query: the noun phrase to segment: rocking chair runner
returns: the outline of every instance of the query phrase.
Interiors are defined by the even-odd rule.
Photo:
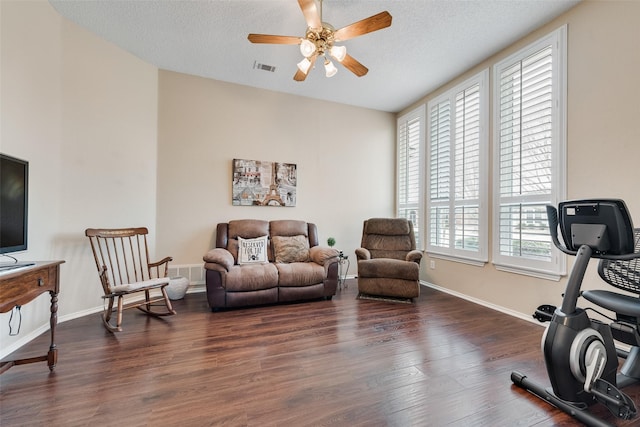
[[[105,326],[110,332],[122,331],[122,320],[123,310],[135,307],[150,315],[157,316],[166,316],[176,314],[168,297],[165,287],[169,284],[168,271],[168,264],[173,258],[167,257],[157,262],[150,262],[146,236],[149,229],[142,227],[119,229],[85,229],[85,235],[89,238],[99,276],[104,292],[103,298],[108,299],[102,317]],[[125,305],[124,300],[125,296],[144,291],[144,300]],[[116,319],[115,326],[111,320],[117,298]],[[160,311],[155,311],[154,307],[166,307]],[[157,291],[154,296],[151,291]]]

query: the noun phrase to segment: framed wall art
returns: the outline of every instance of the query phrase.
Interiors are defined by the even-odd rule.
[[[297,164],[241,159],[233,159],[232,178],[232,206],[280,206],[291,207],[296,206]]]

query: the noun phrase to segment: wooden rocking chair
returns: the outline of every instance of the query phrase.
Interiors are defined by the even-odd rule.
[[[168,297],[165,287],[169,284],[168,271],[168,263],[172,260],[170,256],[152,264],[149,260],[149,254],[146,237],[149,229],[142,227],[137,228],[113,229],[86,229],[85,234],[89,239],[104,293],[103,299],[108,299],[102,317],[105,327],[112,332],[122,331],[121,327],[123,314],[123,310],[135,307],[152,316],[166,316],[176,314]],[[125,306],[124,301],[125,296],[144,291],[144,298],[142,302],[138,300]],[[111,321],[111,317],[114,311],[114,303],[117,298],[117,313],[115,326]],[[156,312],[153,308],[162,306],[165,308]],[[152,290],[159,291],[160,295],[156,292],[152,295]]]

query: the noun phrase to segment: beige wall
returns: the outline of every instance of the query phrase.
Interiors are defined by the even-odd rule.
[[[158,70],[60,17],[46,1],[6,1],[1,1],[0,151],[31,161],[29,251],[18,255],[20,259],[64,259],[60,300],[61,321],[99,307],[101,294],[83,231],[88,226],[148,225],[157,237],[157,254],[172,254],[178,263],[199,263],[203,252],[211,246],[216,222],[237,218],[299,218],[318,223],[321,238],[335,237],[339,248],[352,255],[359,242],[363,218],[393,213],[395,117],[388,114],[270,92]],[[568,109],[568,197],[624,197],[640,225],[637,160],[640,156],[640,112],[636,99],[640,99],[638,33],[639,2],[585,2],[552,23],[452,82],[456,82],[493,63],[562,24],[568,23],[569,90]],[[541,303],[558,303],[565,284],[496,271],[491,264],[480,268],[436,260],[436,270],[427,269],[428,257],[423,266],[422,279],[526,317]],[[231,207],[231,161],[234,157],[297,163],[299,168],[299,196],[296,208]],[[23,327],[19,338],[8,338],[8,315],[0,315],[0,358],[48,327],[48,297],[44,296],[23,308]],[[599,285],[591,272],[587,286]]]
[[[177,264],[201,263],[203,254],[214,245],[216,223],[242,218],[279,219],[300,219],[317,224],[321,242],[332,235],[337,241],[336,247],[351,255],[360,243],[363,220],[370,217],[394,215],[395,116],[391,114],[267,91],[161,70],[159,79],[158,252],[173,255]],[[231,186],[232,162],[233,158],[297,163],[297,205],[293,207],[248,207],[231,205]],[[355,274],[355,261],[350,272]]]
[[[157,120],[157,69],[108,43],[62,18],[44,1],[4,1],[0,2],[1,25],[0,132],[0,151],[29,161],[30,175],[28,251],[15,255],[21,260],[63,259],[58,315],[61,321],[102,306],[101,290],[84,231],[88,226],[123,226],[129,224],[146,224],[155,229],[156,209]],[[50,297],[45,294],[32,303],[22,306],[22,329],[17,337],[8,336],[9,313],[0,315],[0,358],[48,328]]]
[[[59,321],[94,312],[102,306],[101,291],[84,231],[87,227],[149,226],[158,255],[173,254],[177,263],[201,263],[203,253],[210,247],[216,223],[235,218],[300,218],[317,223],[322,240],[334,235],[340,248],[352,252],[359,240],[364,217],[393,214],[395,117],[390,114],[247,88],[158,70],[59,16],[46,1],[1,1],[0,151],[30,161],[29,250],[15,255],[21,260],[44,259],[64,259],[59,307]],[[231,158],[236,157],[297,163],[299,168],[298,206],[294,208],[252,208],[230,207]],[[9,314],[0,314],[0,359],[48,328],[49,298],[46,294],[22,308],[23,320],[20,336],[8,337]]]
[[[424,103],[462,80],[495,63],[564,24],[568,25],[568,61],[567,158],[567,198],[611,197],[624,199],[634,217],[636,226],[640,227],[640,198],[638,188],[640,177],[638,162],[640,158],[640,86],[638,78],[640,71],[640,28],[637,21],[640,16],[640,2],[622,1],[585,1],[554,21],[497,55],[491,58],[420,101]],[[498,271],[490,263],[481,268],[434,258],[436,269],[429,269],[429,257],[422,265],[421,278],[456,293],[503,308],[526,317],[530,316],[538,305],[549,303],[559,306],[566,283],[566,278],[558,282]],[[602,287],[595,268],[598,263],[593,260],[585,278],[585,288]],[[568,258],[568,268],[572,266],[573,258]]]

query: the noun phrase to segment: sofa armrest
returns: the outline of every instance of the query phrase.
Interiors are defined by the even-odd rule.
[[[338,255],[338,251],[334,249],[326,247],[318,246],[314,246],[309,249],[309,256],[312,261],[320,265],[325,265],[325,263],[329,262],[333,259],[337,259]]]
[[[365,248],[356,248],[355,253],[358,261],[359,260],[366,260],[371,259],[371,254],[369,250]]]
[[[208,264],[217,264],[223,267],[227,271],[236,263],[233,256],[228,250],[220,248],[215,248],[210,250],[203,256],[203,260]]]
[[[413,250],[408,253],[407,252],[406,261],[411,261],[415,262],[419,264],[423,256],[422,252],[418,250]]]

